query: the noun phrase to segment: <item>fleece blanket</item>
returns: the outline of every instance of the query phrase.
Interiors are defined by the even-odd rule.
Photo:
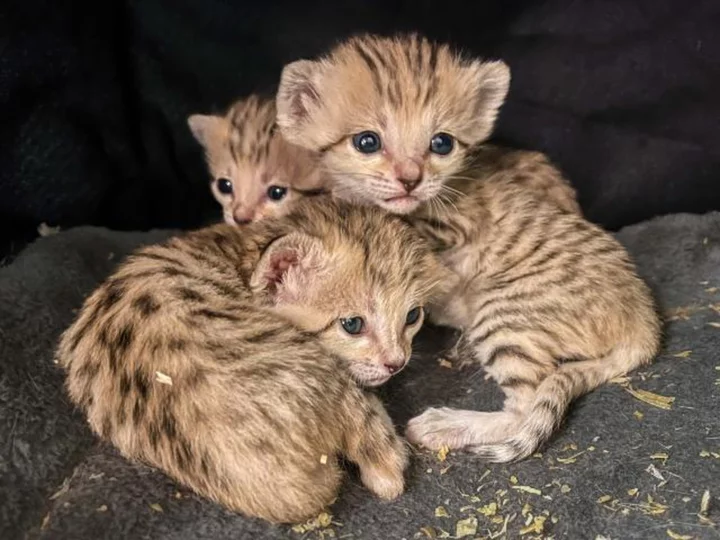
[[[520,463],[488,466],[470,455],[451,453],[446,455],[415,450],[407,476],[407,493],[391,504],[374,499],[361,485],[352,467],[337,503],[313,521],[295,526],[274,526],[234,514],[189,492],[153,469],[123,460],[112,447],[97,441],[63,393],[63,375],[51,360],[58,335],[71,321],[83,298],[135,247],[163,239],[173,232],[123,233],[97,228],[77,228],[39,239],[0,271],[0,538],[79,539],[188,539],[353,538],[357,539],[466,538],[719,538],[720,517],[720,216],[720,212],[703,215],[675,214],[628,227],[618,233],[656,294],[667,323],[664,351],[653,365],[577,401],[562,430],[539,453]],[[411,367],[381,391],[398,427],[428,406],[445,405],[486,410],[500,406],[500,393],[479,371],[462,371],[441,358],[452,337],[428,326],[423,332]]]

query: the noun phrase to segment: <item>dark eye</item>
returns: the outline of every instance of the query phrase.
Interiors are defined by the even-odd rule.
[[[216,184],[217,188],[220,193],[228,195],[228,194],[232,194],[233,190],[233,186],[231,181],[225,177],[218,179]]]
[[[267,191],[267,195],[271,200],[278,201],[284,198],[288,191],[286,187],[278,186],[270,186]]]
[[[422,310],[420,306],[414,308],[409,311],[406,317],[406,325],[409,326],[415,324],[419,320]]]
[[[381,149],[381,142],[380,137],[377,133],[370,131],[367,131],[354,135],[352,140],[354,146],[359,152],[367,154],[375,153]]]
[[[364,327],[364,320],[360,317],[353,317],[347,318],[340,319],[340,323],[343,328],[347,333],[352,335],[356,335],[361,333]]]
[[[433,136],[431,140],[430,147],[431,152],[441,155],[446,155],[450,153],[453,149],[454,145],[454,140],[452,136],[446,133],[438,133]]]

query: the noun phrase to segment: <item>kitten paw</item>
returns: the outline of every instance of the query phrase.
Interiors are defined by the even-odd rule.
[[[445,445],[451,449],[458,449],[463,447],[467,444],[468,426],[467,422],[462,416],[462,412],[451,408],[430,408],[418,416],[410,420],[406,432],[406,437],[411,443],[425,447],[432,450],[438,450]]]
[[[403,473],[395,471],[391,473],[385,472],[376,469],[374,470],[363,470],[361,476],[362,481],[365,486],[378,497],[385,500],[393,500],[400,496],[404,491],[404,480]]]

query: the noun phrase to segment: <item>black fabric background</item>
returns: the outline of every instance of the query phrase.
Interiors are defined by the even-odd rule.
[[[219,216],[207,188],[200,152],[184,125],[189,112],[220,110],[236,97],[257,90],[273,90],[283,63],[320,53],[341,38],[358,31],[388,32],[417,30],[439,40],[448,40],[473,53],[504,58],[515,73],[510,96],[499,123],[498,138],[507,144],[544,150],[565,170],[579,191],[581,202],[589,218],[612,229],[658,214],[681,211],[700,212],[720,207],[720,4],[715,0],[574,1],[570,0],[455,2],[423,0],[346,2],[191,0],[84,1],[78,0],[2,0],[0,14],[0,258],[24,244],[41,222],[65,226],[93,224],[119,229],[147,229],[153,227],[192,227]]]

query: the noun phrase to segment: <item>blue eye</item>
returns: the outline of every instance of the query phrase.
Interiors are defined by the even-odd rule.
[[[410,310],[407,315],[406,320],[406,326],[414,325],[419,319],[422,312],[422,308],[418,306]]]
[[[365,131],[358,134],[354,135],[352,139],[353,145],[359,152],[366,154],[375,153],[381,149],[381,142],[380,137],[377,133],[370,131]]]
[[[270,186],[267,191],[267,195],[271,200],[278,201],[284,198],[288,191],[286,187],[278,186]]]
[[[221,178],[217,180],[216,185],[219,192],[227,195],[232,194],[233,190],[233,186],[231,181],[226,178]]]
[[[433,136],[431,140],[430,147],[431,152],[440,155],[446,155],[450,153],[453,149],[454,145],[454,140],[452,136],[446,133],[438,133]]]
[[[364,320],[360,317],[352,317],[350,318],[346,318],[340,319],[341,325],[346,332],[351,335],[356,335],[361,333],[364,327]]]

